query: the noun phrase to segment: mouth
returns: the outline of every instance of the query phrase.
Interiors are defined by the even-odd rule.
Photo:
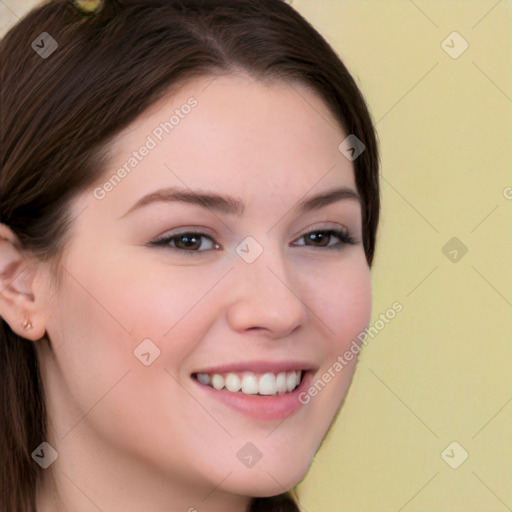
[[[297,362],[279,364],[260,362],[251,363],[211,368],[198,371],[191,374],[192,379],[204,395],[205,399],[220,403],[239,413],[257,420],[271,421],[282,420],[295,414],[305,406],[299,399],[300,394],[311,385],[316,370]]]
[[[260,373],[247,371],[243,372],[213,373],[196,373],[192,375],[200,384],[211,387],[218,391],[226,390],[227,392],[250,396],[273,396],[291,393],[298,388],[302,381],[305,371],[298,369],[290,371],[274,373],[270,372]]]

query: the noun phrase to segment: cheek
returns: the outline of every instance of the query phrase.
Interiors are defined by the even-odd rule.
[[[82,263],[72,274],[77,277],[71,281],[68,298],[61,300],[62,305],[74,314],[80,311],[90,330],[96,330],[98,334],[104,333],[102,344],[111,346],[115,350],[127,350],[131,354],[136,345],[146,338],[150,338],[159,346],[166,346],[172,338],[172,348],[178,357],[181,346],[175,334],[180,331],[200,328],[197,319],[197,313],[201,308],[201,301],[215,285],[223,274],[223,269],[216,271],[198,268],[170,266],[160,262],[146,262],[135,256],[128,255],[121,258],[103,258],[100,265],[93,267]],[[188,353],[195,348],[187,342],[186,347]],[[120,339],[129,339],[127,348]],[[86,286],[74,286],[77,282]]]
[[[102,270],[103,276],[108,271],[108,282],[115,283],[115,287],[102,284],[102,279],[98,280],[97,287],[109,303],[109,307],[121,318],[129,331],[138,334],[149,328],[163,337],[189,320],[205,297],[216,284],[229,267],[212,269],[205,266],[172,265],[165,261],[165,257],[145,260],[136,254],[117,265],[113,262],[108,264],[109,270]]]
[[[111,403],[114,398],[119,401],[115,408],[121,418],[128,414],[134,403],[144,403],[150,408],[155,402],[141,395],[149,389],[154,389],[158,374],[166,387],[179,391],[171,377],[165,373],[166,368],[173,375],[179,376],[187,357],[196,350],[216,315],[209,301],[201,301],[224,273],[223,269],[205,271],[188,267],[168,269],[159,265],[147,265],[144,272],[134,271],[138,266],[128,259],[120,261],[103,258],[100,265],[81,263],[66,267],[69,273],[64,283],[47,330],[54,350],[59,378],[58,393],[79,418],[94,405],[95,401],[109,390],[128,372],[127,376],[105,402]],[[147,367],[136,357],[148,352],[160,355]],[[98,420],[105,409],[99,406],[95,416]],[[138,347],[145,347],[142,353]],[[211,306],[205,310],[206,303]]]
[[[129,361],[131,337],[116,320],[105,299],[87,282],[87,292],[84,284],[78,284],[78,277],[66,280],[59,296],[59,302],[55,309],[55,313],[48,322],[47,331],[52,344],[53,355],[47,364],[48,372],[47,396],[55,416],[54,423],[58,437],[70,435],[62,439],[62,443],[71,441],[84,427],[90,418],[95,417],[96,412],[101,411],[101,407],[94,408],[96,403],[118,384],[130,369]],[[93,408],[95,413],[87,415]]]
[[[306,404],[311,430],[314,434],[316,442],[320,442],[336,414],[349,388],[360,351],[361,337],[370,322],[372,305],[372,291],[370,271],[364,259],[355,259],[351,263],[341,266],[335,271],[329,273],[330,277],[323,277],[322,287],[318,286],[309,294],[311,308],[319,318],[317,325],[324,335],[319,341],[322,346],[323,360],[309,387],[299,399]]]
[[[372,305],[372,288],[370,271],[364,260],[354,258],[354,261],[349,261],[329,272],[308,281],[307,304],[318,318],[318,326],[324,333],[323,343],[326,355],[332,357],[344,352],[354,339],[366,328],[370,321]]]
[[[193,271],[137,275],[130,271],[130,265],[110,265],[104,260],[101,268],[67,268],[71,276],[63,285],[56,309],[58,316],[54,316],[47,329],[53,346],[57,366],[52,369],[51,395],[58,408],[56,421],[58,437],[63,436],[75,425],[66,442],[86,432],[97,431],[112,445],[127,451],[138,452],[140,432],[149,432],[154,440],[151,449],[141,448],[140,457],[159,459],[162,445],[170,449],[171,440],[184,435],[182,427],[194,422],[186,418],[194,404],[173,377],[178,375],[188,355],[195,350],[209,321],[197,301],[219,280],[212,272],[206,277],[194,275]],[[151,339],[161,353],[149,366],[145,366],[133,353],[144,339]],[[166,427],[156,432],[154,425],[155,418]],[[197,321],[199,312],[205,317],[203,323]],[[194,414],[199,418],[205,412],[194,410]],[[182,411],[178,422],[175,413],[176,409]],[[152,357],[154,348],[148,346]]]

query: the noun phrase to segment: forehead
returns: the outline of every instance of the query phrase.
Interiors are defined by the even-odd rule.
[[[327,188],[333,185],[355,186],[352,163],[341,154],[338,147],[346,135],[322,99],[309,89],[296,83],[282,81],[264,82],[242,75],[206,76],[186,82],[154,104],[135,121],[118,135],[111,146],[111,161],[102,181],[124,167],[122,182],[110,194],[111,198],[123,196],[133,198],[152,191],[158,186],[179,185],[183,187],[209,189],[250,197],[259,193],[302,196],[314,187]]]

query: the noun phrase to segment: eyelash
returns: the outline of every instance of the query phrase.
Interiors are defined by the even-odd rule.
[[[215,249],[199,250],[190,250],[171,246],[170,243],[174,240],[180,237],[186,236],[194,238],[203,237],[207,238],[213,242],[217,247],[216,248],[220,247],[218,243],[217,245],[210,236],[200,232],[186,231],[187,232],[178,233],[158,239],[150,243],[151,246],[164,247],[179,252],[189,254],[207,252]],[[310,247],[318,249],[337,250],[341,250],[346,245],[353,245],[357,244],[356,240],[350,236],[348,231],[332,229],[318,229],[303,234],[300,239],[312,234],[321,233],[328,236],[336,236],[341,242],[333,246],[318,246],[302,244],[299,246],[306,247]]]

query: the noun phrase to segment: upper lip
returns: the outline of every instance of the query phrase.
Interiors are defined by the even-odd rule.
[[[211,366],[192,372],[192,374],[204,373],[211,374],[216,373],[220,374],[242,372],[269,373],[278,373],[298,370],[309,371],[314,369],[310,363],[302,361],[283,361],[279,362],[273,361],[265,361],[259,360],[257,361],[252,361],[229,363],[221,365]]]

